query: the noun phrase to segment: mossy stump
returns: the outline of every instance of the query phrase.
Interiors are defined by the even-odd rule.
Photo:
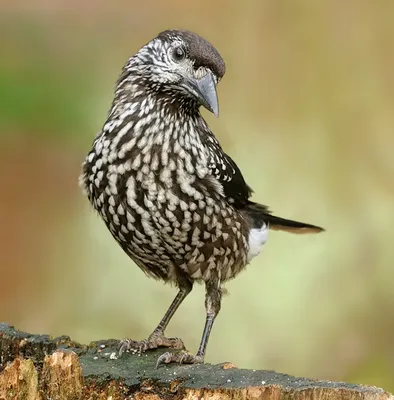
[[[312,380],[304,378],[298,378],[270,371],[256,371],[235,368],[232,364],[210,365],[172,365],[155,369],[155,363],[162,350],[152,351],[141,356],[130,354],[124,354],[121,359],[117,357],[117,342],[113,340],[94,342],[89,345],[82,345],[72,341],[66,336],[53,339],[46,335],[35,335],[21,332],[6,324],[0,324],[0,399],[55,400],[75,400],[79,399],[104,400],[133,399],[137,400],[184,399],[192,400],[237,399],[247,400],[251,399],[274,400],[286,399],[319,400],[339,399],[344,400],[394,400],[394,396],[378,388],[338,382]]]

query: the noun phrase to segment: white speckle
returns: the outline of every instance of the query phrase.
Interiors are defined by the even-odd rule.
[[[230,383],[231,381],[231,379],[227,379],[227,382]]]
[[[119,194],[118,193],[117,186],[117,180],[118,174],[113,174],[115,173],[111,174],[110,174],[108,178],[109,182],[110,192],[115,195]]]
[[[98,140],[96,144],[95,142],[95,150],[97,154],[101,154],[103,146],[102,144],[102,140]]]
[[[100,169],[102,165],[102,159],[98,159],[95,164],[95,167],[98,169]]]
[[[135,219],[132,214],[128,211],[127,210],[127,215],[126,213],[128,223],[132,223],[131,224],[135,222]]]
[[[151,169],[153,170],[157,170],[159,165],[159,161],[157,153],[154,153],[152,157],[151,165]]]
[[[105,344],[101,344],[100,347],[102,349],[103,349],[107,346]]]
[[[267,384],[265,383],[267,382],[263,380],[261,383],[263,385]]]
[[[202,276],[201,269],[199,268],[190,276],[194,279],[198,279],[202,278]]]
[[[162,182],[167,184],[167,186],[172,186],[171,173],[170,169],[164,168],[160,174],[160,179]]]
[[[155,231],[152,225],[149,220],[142,218],[141,220],[141,224],[144,230],[144,233],[149,236],[154,237],[155,235]],[[136,234],[138,232],[137,230]]]
[[[132,164],[132,169],[136,170],[140,167],[141,161],[141,157],[139,153],[134,160]]]
[[[94,356],[93,359],[96,360],[98,359],[98,356]]]
[[[115,206],[115,200],[113,196],[110,196],[108,200],[109,204],[113,206]]]
[[[136,196],[135,191],[135,180],[133,176],[130,176],[128,180],[126,185],[127,187],[127,199],[129,204],[134,200]]]
[[[205,257],[203,253],[201,253],[199,257],[198,257],[196,261],[199,262],[203,262],[205,261]]]
[[[163,146],[161,157],[161,162],[163,166],[167,166],[168,161],[168,157],[167,148],[166,150]]]
[[[149,165],[145,164],[144,164],[141,169],[141,170],[143,174],[148,175],[149,173]]]
[[[199,243],[199,237],[201,232],[199,228],[197,227],[196,226],[193,232],[191,240],[192,240],[192,245],[195,246]]]
[[[211,216],[213,213],[213,208],[211,206],[207,206],[205,210],[206,215]]]
[[[149,152],[147,152],[144,157],[143,160],[144,164],[149,164],[151,161],[151,153]]]
[[[114,360],[118,359],[117,354],[114,352],[111,353],[109,358],[112,360]]]
[[[91,163],[93,160],[95,156],[95,153],[90,153],[88,157],[88,161]]]
[[[182,211],[187,211],[188,209],[188,204],[185,202],[184,201],[180,201],[180,207]]]

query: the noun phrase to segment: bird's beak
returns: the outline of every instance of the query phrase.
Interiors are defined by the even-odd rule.
[[[192,88],[197,94],[200,104],[213,113],[217,118],[219,114],[218,96],[217,98],[216,85],[215,80],[211,71],[207,71],[207,73],[203,77],[199,79],[193,78],[189,80],[189,83]]]

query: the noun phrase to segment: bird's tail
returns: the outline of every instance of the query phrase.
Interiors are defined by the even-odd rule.
[[[260,228],[263,224],[267,224],[269,229],[273,230],[277,230],[284,231],[297,234],[312,233],[317,233],[325,230],[320,227],[313,225],[305,223],[282,218],[272,215],[267,207],[263,205],[256,203],[250,202],[244,210],[244,214],[249,220],[252,226],[256,228]]]
[[[265,217],[268,224],[269,229],[273,230],[277,230],[284,231],[297,234],[312,233],[318,233],[325,230],[323,228],[313,225],[301,222],[286,219],[274,216],[274,215],[269,214]]]

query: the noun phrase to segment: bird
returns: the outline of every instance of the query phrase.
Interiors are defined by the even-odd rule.
[[[226,66],[217,49],[208,41],[192,31],[171,29],[161,32],[129,58],[122,70],[115,86],[113,101],[106,119],[83,163],[80,184],[93,207],[102,218],[113,237],[130,258],[147,276],[175,285],[179,291],[164,316],[148,338],[140,341],[129,339],[120,341],[119,354],[132,351],[140,354],[148,350],[164,347],[169,349],[158,357],[157,366],[173,363],[195,364],[204,362],[208,340],[215,320],[220,310],[226,282],[236,277],[260,252],[267,240],[270,229],[295,233],[316,233],[325,230],[318,226],[279,217],[272,214],[268,207],[251,200],[252,191],[234,160],[226,153],[201,114],[201,107],[218,116],[219,111],[217,85],[225,74]],[[181,339],[165,337],[165,330],[175,312],[196,283],[204,284],[206,319],[198,351],[194,353],[187,351]]]

